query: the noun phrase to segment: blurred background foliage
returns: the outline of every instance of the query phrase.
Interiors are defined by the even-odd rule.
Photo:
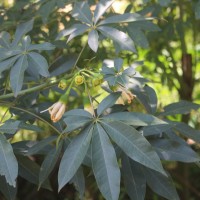
[[[109,11],[114,13],[137,12],[150,17],[154,17],[155,26],[148,27],[148,23],[134,31],[133,36],[138,53],[134,54],[121,53],[119,54],[124,60],[127,65],[135,60],[144,62],[137,68],[143,76],[149,80],[151,86],[155,89],[158,96],[159,104],[159,109],[168,104],[180,100],[186,100],[200,103],[200,18],[200,0],[116,0]],[[80,37],[66,45],[66,40],[54,41],[58,33],[64,28],[69,28],[74,19],[70,16],[71,4],[76,1],[60,0],[0,0],[0,31],[8,31],[12,36],[15,31],[17,25],[34,17],[34,29],[29,33],[34,43],[39,43],[47,41],[58,47],[54,50],[43,53],[48,58],[50,65],[50,71],[54,71],[58,63],[67,63],[67,55],[78,54],[81,50],[87,36]],[[186,166],[180,163],[171,162],[165,164],[172,175],[177,187],[181,200],[195,200],[200,199],[200,180],[198,179],[200,171],[195,164],[190,164]],[[52,180],[55,184],[52,193],[43,189],[38,192],[36,187],[20,178],[18,186],[18,199],[28,200],[36,199],[47,200],[59,199],[74,200],[78,199],[78,195],[73,187],[69,185],[63,189],[59,195],[56,192],[57,182]],[[90,66],[101,66],[102,59],[112,58],[115,53],[112,43],[106,40],[101,43],[97,57],[91,60],[93,52],[88,48],[83,52],[82,59],[79,60],[79,64]],[[88,175],[85,200],[99,200],[103,199],[97,188],[93,178]],[[200,129],[200,113],[193,111],[190,116],[175,116],[172,120],[183,121],[189,124],[196,129]],[[51,130],[45,127],[45,132],[37,135],[29,131],[29,133],[21,131],[15,135],[14,140],[30,140],[38,139],[51,134]],[[48,101],[49,105],[59,97],[56,91],[52,91],[46,98],[41,99],[41,103]],[[147,189],[146,200],[162,200],[163,198],[157,196]],[[74,108],[78,102],[83,100],[71,97],[69,108]],[[9,119],[6,108],[2,108],[0,112],[0,118]],[[21,99],[21,103],[25,106],[30,103],[30,99],[35,99],[30,95],[25,99]],[[128,199],[122,188],[120,200],[124,200]],[[142,109],[136,101],[133,110]],[[39,164],[43,159],[39,156],[34,158]],[[199,146],[196,144],[192,144],[194,149],[199,151]],[[89,0],[92,9],[96,0]],[[1,92],[5,86],[0,83]],[[45,126],[41,121],[39,126]],[[87,56],[91,61],[86,60]],[[61,53],[65,56],[60,57]],[[56,168],[54,172],[56,175]]]

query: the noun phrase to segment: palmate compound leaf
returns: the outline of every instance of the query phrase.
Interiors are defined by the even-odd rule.
[[[103,127],[107,133],[113,140],[126,154],[128,156],[132,159],[138,162],[147,167],[166,175],[165,171],[163,169],[162,165],[158,156],[151,145],[146,139],[146,138],[141,135],[136,129],[123,123],[119,121],[108,122],[102,121],[101,122]]]
[[[92,139],[92,154],[91,152],[92,160],[92,166],[95,178],[98,186],[105,199],[110,200],[118,200],[120,189],[120,172],[116,156],[115,151],[111,143],[107,134],[104,130],[101,125],[97,123],[94,127]]]
[[[134,164],[135,162],[128,157],[128,156],[123,153],[122,158],[122,176],[124,180],[125,188],[131,200],[144,200],[145,196],[146,188],[146,179],[144,175],[140,166]]]
[[[10,143],[8,142],[3,134],[0,134],[0,175],[5,176],[7,183],[11,186],[16,187],[16,180],[18,173],[18,164],[15,155],[14,155],[12,147]]]
[[[178,193],[177,195],[176,189],[174,186],[172,181],[169,175],[168,176],[168,177],[156,172],[155,171],[140,165],[147,181],[148,186],[156,193],[164,197],[169,200],[179,200]],[[137,164],[136,162],[135,164]]]
[[[82,162],[83,161],[89,147],[92,136],[92,129],[94,129],[90,126],[82,130],[71,142],[65,151],[60,164],[58,173],[58,177],[59,191],[64,187],[64,185],[68,183],[74,175],[80,166]]]

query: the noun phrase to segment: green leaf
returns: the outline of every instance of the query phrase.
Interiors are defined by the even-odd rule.
[[[3,134],[0,134],[0,162],[1,160],[0,169],[0,175],[5,176],[7,183],[11,186],[16,187],[16,180],[18,173],[18,164],[15,155],[14,155],[12,147],[10,143],[8,142]]]
[[[7,200],[14,200],[16,199],[17,187],[13,187],[8,184],[7,184],[6,180],[4,176],[0,176],[0,190],[4,196],[5,196]]]
[[[31,39],[30,36],[24,36],[26,37],[22,38],[21,44],[22,42],[22,49],[23,51],[27,51],[27,50],[29,47],[31,43]]]
[[[200,19],[200,0],[195,4],[195,16],[197,20]]]
[[[42,17],[43,23],[47,23],[48,18],[50,14],[55,8],[56,4],[56,0],[50,0],[52,1],[48,1],[43,4],[40,8],[38,12],[39,12],[39,13]]]
[[[120,121],[125,123],[129,125],[138,126],[159,125],[157,124],[168,124],[164,121],[160,120],[160,119],[148,114],[141,113],[135,112],[118,112],[116,113],[112,113],[106,116],[104,116],[104,119],[108,121]]]
[[[0,45],[4,47],[5,48],[9,48],[10,46],[10,34],[8,32],[2,31],[0,34]]]
[[[10,69],[15,62],[20,56],[21,55],[17,55],[13,57],[0,62],[0,75],[1,77],[1,73],[6,70]]]
[[[82,167],[80,166],[76,173],[71,180],[71,181],[74,185],[77,191],[79,192],[80,196],[79,195],[80,199],[83,199],[85,191],[85,180]]]
[[[94,24],[96,24],[100,18],[112,4],[115,0],[100,0],[96,6],[96,8],[94,12]]]
[[[158,115],[163,116],[172,115],[179,114],[187,114],[191,112],[191,110],[198,110],[200,107],[200,105],[198,104],[187,101],[182,100],[182,101],[174,103],[171,104],[164,107],[164,112],[163,112]]]
[[[147,168],[141,166],[145,175],[147,182],[147,183],[149,186],[153,191],[161,196],[162,196],[169,200],[179,200],[179,198],[175,188],[172,181],[169,177],[164,176],[161,174]]]
[[[123,59],[119,58],[115,58],[117,59],[114,59],[114,68],[118,71],[116,72],[120,72],[120,70],[123,66]]]
[[[131,200],[144,200],[145,196],[146,188],[146,180],[141,168],[138,164],[130,159],[124,154],[123,153],[122,160],[122,175],[124,179],[124,181],[125,187],[129,196]]]
[[[24,73],[28,66],[27,55],[22,55],[15,63],[11,69],[10,74],[10,82],[12,89],[14,93],[15,98],[16,97],[20,91],[22,87],[24,78]]]
[[[49,145],[49,144],[57,139],[57,136],[50,136],[46,138],[41,140],[42,141],[37,142],[36,144],[29,148],[27,153],[25,154],[28,155],[32,155],[36,154],[41,150],[44,148],[45,148],[45,146]]]
[[[75,37],[82,34],[88,30],[89,28],[90,27],[84,24],[77,24],[73,26],[74,30],[70,35],[67,41],[68,42],[74,38]]]
[[[58,159],[60,155],[63,144],[61,141],[58,146],[58,147],[53,148],[47,155],[44,160],[41,166],[39,176],[39,187],[41,186],[48,177],[52,171],[57,162]]]
[[[71,142],[65,151],[60,164],[58,173],[58,177],[59,191],[62,189],[65,184],[67,184],[74,175],[80,166],[82,162],[83,161],[89,147],[90,141],[92,136],[92,132],[91,127],[87,127],[78,134]]]
[[[50,43],[46,42],[45,42],[41,44],[31,44],[27,50],[29,51],[36,50],[40,51],[45,50],[51,50],[55,49],[55,46]]]
[[[19,128],[20,121],[12,120],[8,120],[1,126],[0,127],[0,132],[10,134],[15,134],[16,132],[17,130],[18,132]]]
[[[158,2],[160,5],[165,7],[169,5],[168,4],[172,1],[170,0],[158,0]]]
[[[183,135],[196,141],[200,143],[200,131],[198,130],[196,130],[186,124],[181,122],[177,122],[173,123],[172,122],[170,123],[175,125],[174,129]]]
[[[127,29],[128,34],[130,37],[135,43],[136,44],[146,49],[149,48],[149,43],[145,35],[138,27],[134,28],[129,26]]]
[[[18,48],[14,48],[11,50],[6,49],[8,48],[0,48],[0,61],[1,61],[7,58],[12,57],[16,55],[23,53],[22,52],[22,50]]]
[[[109,108],[114,105],[118,98],[120,97],[121,93],[122,92],[114,92],[116,93],[112,93],[107,96],[107,97],[102,100],[97,109],[97,112],[98,116],[102,114],[107,108]]]
[[[99,26],[97,29],[104,35],[109,38],[111,39],[118,44],[120,48],[119,50],[128,50],[134,52],[136,52],[136,50],[134,46],[134,44],[131,38],[126,34],[125,33],[114,28],[109,27],[105,26]]]
[[[79,2],[77,3],[76,3],[72,11],[72,16],[82,22],[88,24],[92,25],[92,14],[90,10],[89,6],[87,2]]]
[[[85,126],[92,121],[93,118],[91,114],[88,112],[84,110],[80,109],[73,109],[75,110],[71,110],[65,113],[63,117],[63,120],[67,126],[67,128],[62,132],[70,132],[74,130],[78,129],[84,126]]]
[[[109,17],[108,16],[105,20],[99,21],[101,22],[97,24],[100,25],[102,25],[114,23],[122,23],[127,22],[142,21],[146,20],[149,18],[145,18],[139,14],[135,13],[125,13],[123,14],[116,15]]]
[[[92,144],[92,166],[94,173],[95,178],[98,186],[105,199],[114,200],[118,200],[120,189],[120,171],[118,165],[116,156],[115,151],[107,135],[104,130],[100,125],[96,124],[93,131]]]
[[[157,152],[161,159],[165,160],[178,161],[189,163],[192,162],[196,162],[200,161],[200,158],[197,153],[193,151],[191,147],[185,143],[186,144],[179,143],[175,141],[166,139],[155,139],[151,141],[150,142]]]
[[[148,98],[149,102],[148,102],[151,109],[151,114],[155,114],[155,113],[157,109],[157,96],[155,90],[147,85],[145,85],[144,88],[145,92],[146,91]]]
[[[22,122],[20,122],[19,127],[19,129],[31,130],[36,132],[40,132],[43,130],[41,128],[35,125],[30,124]]]
[[[18,44],[22,37],[24,35],[31,30],[32,30],[33,26],[34,19],[33,21],[33,19],[29,21],[21,24],[19,25],[18,26],[16,30],[14,38],[15,38],[13,42],[12,41],[12,46],[16,46]]]
[[[142,133],[146,138],[146,136],[155,135],[161,134],[167,130],[172,128],[173,126],[170,124],[159,124],[155,125],[149,125],[142,128]]]
[[[39,183],[39,178],[40,166],[35,162],[24,156],[17,156],[17,159],[19,163],[19,175],[31,183],[38,185]],[[50,184],[49,180],[46,180],[42,185],[41,187],[50,190],[52,190]]]
[[[99,36],[97,31],[93,29],[93,30],[89,32],[88,39],[88,44],[93,51],[96,52],[97,52],[98,48],[98,40]]]
[[[40,74],[45,77],[48,77],[49,75],[48,68],[48,64],[45,58],[39,54],[34,52],[30,52],[28,55],[28,63],[29,67],[34,68],[35,68],[36,71]]]
[[[159,158],[155,151],[153,149],[149,142],[135,129],[121,122],[112,122],[108,124],[109,123],[102,122],[102,125],[105,130],[119,147],[132,159],[138,162],[147,167],[155,170],[165,175],[165,173],[162,166]]]
[[[67,36],[74,32],[74,31],[78,29],[76,28],[80,26],[81,28],[82,26],[82,24],[78,23],[80,24],[75,24],[71,27],[63,30],[60,32],[56,38],[56,40],[57,40],[65,36]]]

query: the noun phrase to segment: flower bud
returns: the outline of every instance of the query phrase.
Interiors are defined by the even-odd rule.
[[[74,80],[76,85],[80,85],[83,84],[85,79],[84,80],[84,76],[80,75],[77,75]]]
[[[63,90],[66,89],[66,88],[68,84],[66,79],[63,79],[59,82],[58,87]]]

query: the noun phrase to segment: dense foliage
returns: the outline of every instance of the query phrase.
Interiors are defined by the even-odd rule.
[[[169,173],[162,165],[168,161],[175,161],[198,164],[200,160],[198,153],[186,142],[189,137],[194,142],[200,142],[200,132],[187,124],[189,112],[200,109],[200,104],[192,102],[192,94],[195,83],[195,72],[186,67],[186,71],[181,74],[179,68],[174,68],[173,73],[169,74],[167,70],[163,73],[162,81],[167,80],[170,87],[177,87],[181,101],[175,101],[161,109],[158,105],[158,99],[155,91],[150,85],[150,81],[144,77],[150,77],[153,72],[140,74],[136,68],[143,65],[136,55],[142,52],[141,48],[148,48],[152,42],[155,48],[146,51],[146,59],[155,63],[161,63],[155,52],[162,51],[163,46],[157,45],[153,36],[149,34],[149,42],[145,33],[152,32],[156,35],[162,34],[153,32],[163,30],[156,23],[165,19],[159,19],[157,14],[167,7],[171,9],[177,5],[169,0],[153,2],[145,0],[141,5],[144,9],[136,10],[133,2],[125,1],[121,8],[124,12],[116,13],[114,7],[115,0],[86,1],[54,0],[29,1],[20,0],[9,7],[6,3],[2,4],[0,19],[1,26],[0,41],[0,146],[0,191],[5,199],[17,199],[21,191],[21,185],[25,180],[35,185],[38,190],[50,191],[41,199],[65,199],[70,193],[69,184],[73,184],[78,192],[81,199],[87,198],[89,178],[93,177],[102,196],[108,200],[117,200],[121,198],[120,193],[125,193],[133,200],[143,200],[148,186],[151,190],[166,199],[173,200],[179,199],[175,186]],[[196,23],[200,17],[200,1],[195,1],[190,3],[193,10],[193,17]],[[174,67],[176,62],[173,56],[173,49],[170,45],[166,47],[171,58],[169,68]],[[182,40],[183,52],[183,58],[189,56]],[[168,36],[164,34],[165,38],[156,38],[161,45],[160,40],[169,40]],[[176,117],[182,115],[187,116],[182,121],[178,121]],[[173,20],[169,21],[169,30],[172,31]],[[65,197],[58,195],[66,189]],[[165,69],[169,66],[162,65],[157,68]],[[178,80],[172,81],[174,75]],[[198,38],[194,39],[198,44]],[[125,192],[120,188],[125,188]],[[50,197],[51,193],[55,195]]]

